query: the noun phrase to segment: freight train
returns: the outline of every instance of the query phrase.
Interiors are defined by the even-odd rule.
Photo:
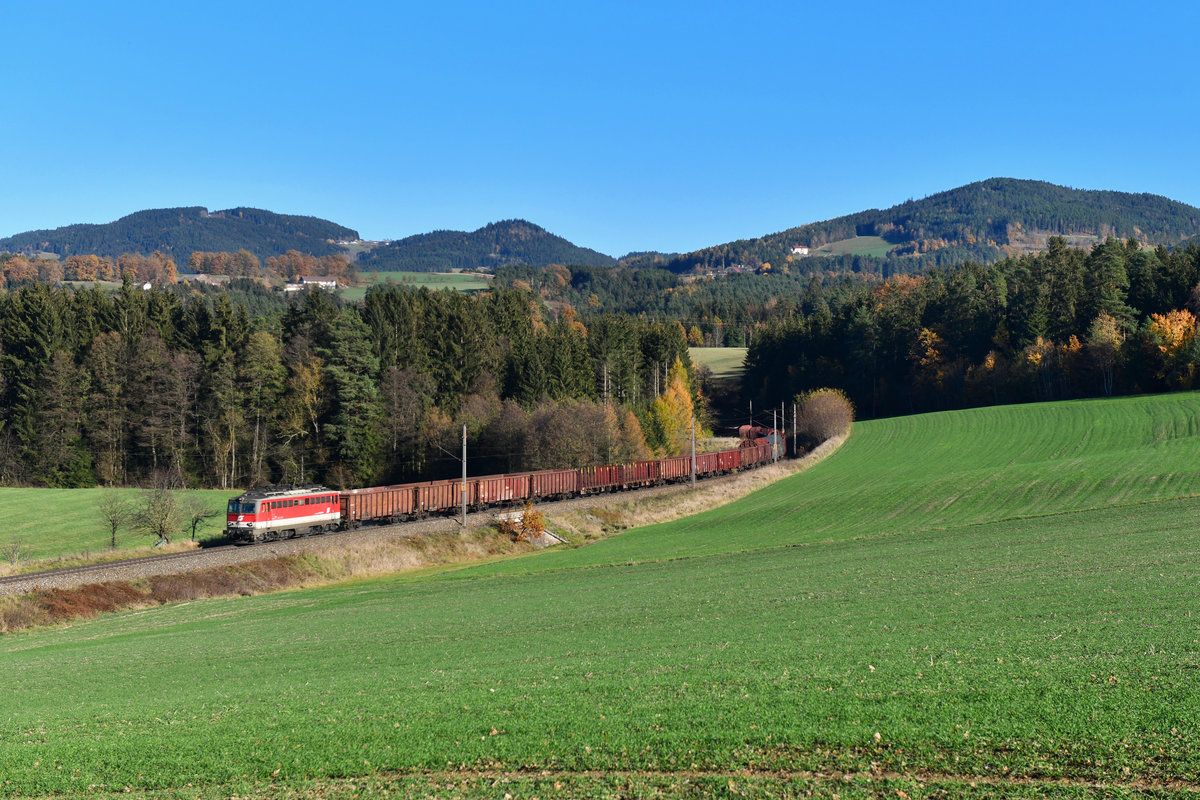
[[[467,509],[474,510],[549,499],[561,499],[691,480],[691,456],[676,456],[615,465],[596,466],[579,469],[554,469],[520,473],[414,483],[338,491],[319,486],[265,487],[248,491],[228,502],[226,537],[236,544],[266,542],[356,528],[364,524],[392,524],[439,514],[455,514],[462,508],[465,495]],[[696,477],[705,478],[759,466],[773,459],[772,432],[758,428],[744,433],[740,448],[696,455]]]

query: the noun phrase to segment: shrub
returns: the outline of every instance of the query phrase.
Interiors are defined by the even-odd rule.
[[[545,522],[544,515],[533,508],[531,503],[527,502],[524,507],[521,519],[521,531],[519,539],[528,541],[537,537],[545,531]]]
[[[516,522],[508,518],[502,518],[497,520],[495,526],[498,532],[512,541],[518,541],[521,536],[521,528]]]
[[[821,388],[797,396],[798,409],[797,432],[806,446],[813,447],[831,438],[849,433],[854,419],[854,406],[841,389]]]

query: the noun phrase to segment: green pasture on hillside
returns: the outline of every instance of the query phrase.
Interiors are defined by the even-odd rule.
[[[884,257],[895,245],[888,242],[881,237],[875,236],[859,236],[828,243],[815,250],[815,254],[844,255],[861,255],[877,257]]]
[[[399,285],[419,287],[423,286],[433,290],[448,288],[464,292],[484,290],[491,287],[493,281],[488,277],[475,273],[435,273],[431,272],[382,271],[363,274],[361,277],[366,281],[366,285],[346,288],[340,291],[342,298],[355,303],[363,299],[370,285],[378,283],[384,284],[391,283]]]
[[[586,548],[505,560],[437,574],[413,575],[252,598],[194,602],[0,639],[7,702],[0,709],[0,794],[145,793],[150,796],[323,795],[325,779],[362,777],[401,796],[802,796],[1083,796],[1089,794],[1195,796],[1200,768],[1200,540],[1199,395],[1185,395],[976,410],[861,423],[842,449],[814,468],[718,510],[679,522],[635,530]]]
[[[689,355],[696,366],[707,365],[712,371],[715,378],[732,378],[740,376],[744,370],[744,364],[747,348],[737,347],[689,347]]]
[[[0,488],[0,518],[5,522],[0,528],[0,546],[16,542],[21,543],[25,560],[43,559],[109,550],[110,532],[98,511],[97,502],[104,489]],[[180,498],[199,496],[217,515],[201,523],[197,537],[201,541],[218,535],[224,530],[226,502],[238,492],[232,491],[197,491],[180,491]],[[117,548],[122,550],[153,545],[153,540],[135,530],[125,528],[117,534]],[[132,504],[137,504],[144,492],[134,489],[118,489],[118,493]]]

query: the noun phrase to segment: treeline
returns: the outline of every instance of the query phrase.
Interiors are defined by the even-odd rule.
[[[204,274],[245,278],[276,279],[294,281],[300,278],[326,277],[335,278],[341,285],[353,285],[358,283],[359,275],[355,266],[343,254],[335,254],[318,257],[294,250],[290,250],[280,256],[270,256],[262,262],[251,252],[243,249],[236,252],[192,252],[188,260],[188,267],[191,272]]]
[[[3,286],[12,286],[27,282],[55,283],[61,281],[119,281],[127,279],[133,282],[174,283],[180,274],[173,258],[156,251],[148,255],[125,253],[113,258],[91,254],[69,256],[62,260],[51,258],[32,258],[21,254],[0,253],[0,276]],[[252,279],[293,281],[301,277],[332,277],[344,285],[355,285],[359,279],[357,269],[342,255],[327,255],[319,258],[292,250],[278,256],[270,256],[263,263],[247,249],[236,252],[192,252],[188,260],[188,269],[194,273]]]
[[[622,314],[680,322],[688,333],[689,344],[699,346],[747,346],[757,329],[771,320],[790,317],[811,292],[834,291],[837,287],[861,285],[872,277],[853,273],[780,271],[763,274],[731,274],[709,280],[691,280],[661,269],[634,269],[551,265],[545,269],[523,266],[506,267],[496,270],[496,284],[538,293],[547,302],[569,304],[585,316]]]
[[[132,282],[174,282],[177,278],[177,266],[172,258],[156,251],[148,255],[126,253],[114,258],[101,257],[93,255],[71,256],[62,261],[51,258],[31,258],[20,254],[0,253],[0,276],[3,286],[13,286],[31,282],[56,283],[60,281],[118,281],[126,279]]]
[[[270,482],[316,480],[338,487],[457,475],[462,425],[467,425],[472,474],[619,460],[679,447],[678,429],[696,401],[682,327],[616,317],[594,320],[586,329],[568,309],[556,317],[532,294],[503,289],[479,296],[387,286],[372,290],[360,306],[346,306],[319,289],[285,301],[263,301],[261,314],[229,292],[166,284],[143,291],[127,280],[116,293],[28,284],[0,296],[0,483],[55,486],[134,485],[165,477],[177,485],[231,488]],[[253,300],[252,281],[239,296]]]
[[[876,284],[807,293],[793,313],[760,328],[748,353],[745,386],[750,396],[774,403],[816,386],[841,387],[854,402],[861,417],[900,414],[991,404],[1194,388],[1200,363],[1195,317],[1200,308],[1200,248],[1150,249],[1112,238],[1088,251],[1070,248],[1056,236],[1045,252],[984,266],[971,264]]]

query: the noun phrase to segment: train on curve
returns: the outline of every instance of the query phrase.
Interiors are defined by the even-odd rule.
[[[472,511],[541,500],[561,499],[691,480],[691,455],[575,469],[556,469],[510,474],[435,481],[337,491],[319,486],[264,487],[247,491],[228,502],[226,537],[236,544],[267,542],[355,528],[365,524],[392,524],[440,514],[455,514],[462,508],[465,490],[466,507]],[[779,441],[774,431],[758,428],[743,432],[740,448],[696,455],[696,477],[703,478],[754,468],[771,461]]]

